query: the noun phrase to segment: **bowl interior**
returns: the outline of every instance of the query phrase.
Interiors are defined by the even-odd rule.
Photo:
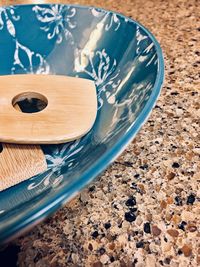
[[[121,15],[95,8],[63,5],[26,5],[19,6],[0,7],[0,75],[11,74],[34,73],[55,74],[81,77],[94,80],[96,85],[98,98],[98,115],[94,126],[88,134],[79,140],[68,144],[42,146],[48,163],[49,170],[18,185],[0,193],[1,198],[0,205],[0,218],[1,222],[0,234],[6,229],[8,234],[15,223],[27,224],[31,214],[37,214],[36,219],[40,217],[38,212],[45,213],[44,209],[50,210],[51,202],[55,210],[56,206],[76,193],[81,187],[90,182],[99,171],[104,169],[110,160],[124,147],[118,143],[131,129],[132,133],[137,130],[138,118],[141,124],[146,117],[139,118],[149,100],[155,92],[155,84],[158,77],[159,68],[158,45],[155,45],[155,41],[143,27]],[[105,164],[102,163],[102,159],[106,154]],[[101,167],[94,167],[101,163]]]

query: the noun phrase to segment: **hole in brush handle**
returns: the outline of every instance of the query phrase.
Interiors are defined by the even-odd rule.
[[[3,146],[1,142],[0,145],[0,154],[3,150]]]

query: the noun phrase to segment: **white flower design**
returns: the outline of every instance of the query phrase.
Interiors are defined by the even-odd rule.
[[[59,175],[59,173],[57,174],[53,172],[55,171],[51,171],[47,173],[43,178],[38,181],[40,182],[32,182],[32,183],[28,185],[27,189],[30,190],[32,190],[39,187],[40,186],[42,186],[42,190],[43,190],[51,184],[52,187],[54,187],[58,185],[62,182],[63,178],[63,175]],[[29,180],[32,181],[35,179],[33,178],[31,179]]]
[[[141,44],[144,40],[148,39],[148,36],[145,35],[141,32],[139,27],[137,25],[136,30],[136,37],[137,43],[136,54],[140,54],[141,52]]]
[[[73,164],[74,166],[75,161],[75,157],[73,157],[83,149],[84,145],[79,146],[80,140],[81,139],[77,140],[73,143],[68,143],[61,146],[58,146],[54,147],[53,152],[50,154],[45,154],[48,165],[48,170],[47,174],[38,182],[33,181],[36,180],[33,178],[31,179],[32,183],[28,186],[28,190],[31,190],[43,185],[42,189],[43,189],[50,185],[55,186],[59,185],[62,181],[64,177],[61,173],[62,171],[62,166],[63,168],[66,164],[66,160],[68,168],[72,167]]]
[[[120,24],[120,20],[117,15],[118,14],[116,14],[109,12],[104,12],[95,8],[91,8],[91,13],[92,13],[94,17],[103,17],[103,21],[101,21],[105,23],[105,30],[108,31],[114,26],[114,31],[117,31],[119,29],[121,22]]]
[[[50,154],[46,154],[47,164],[48,162],[48,167],[54,169],[58,170],[58,168],[60,168],[66,164],[66,160],[68,160],[68,166],[71,166],[74,160],[73,156],[80,152],[84,146],[82,145],[77,148],[80,142],[80,139],[79,139],[72,143],[67,143],[61,146],[58,146],[54,147],[53,151],[54,152]]]
[[[117,63],[115,59],[111,59],[106,52],[104,48],[102,51],[98,51],[95,53],[90,53],[84,54],[84,51],[76,51],[75,66],[75,70],[78,72],[82,72],[88,75],[95,83],[97,87],[98,85],[98,96],[99,104],[98,109],[102,108],[103,103],[103,99],[101,97],[102,92],[106,92],[107,102],[112,103],[115,101],[114,94],[112,94],[112,91],[116,91],[114,90],[119,84],[121,79],[117,79],[118,75],[119,75],[119,71],[118,71],[114,74],[113,74],[116,68]],[[95,63],[94,65],[94,61],[95,59]],[[87,65],[83,64],[86,63]]]
[[[18,70],[22,70],[29,73],[33,73],[34,72],[34,66],[36,67],[36,71],[35,72],[38,74],[42,73],[47,74],[50,72],[50,68],[46,60],[38,53],[36,53],[32,51],[27,47],[21,44],[16,40],[16,46],[14,54],[14,60],[13,64],[12,73],[14,73]]]
[[[56,4],[48,7],[36,6],[33,7],[33,10],[36,14],[37,19],[44,25],[40,28],[44,31],[47,32],[47,38],[50,39],[57,38],[56,42],[61,44],[64,35],[66,39],[69,39],[73,44],[73,38],[72,34],[69,30],[76,27],[76,23],[71,21],[73,17],[74,17],[76,13],[76,9],[72,7],[70,7],[66,5],[60,5]]]
[[[116,71],[117,63],[116,59],[111,59],[111,57],[107,54],[105,49],[101,50],[94,53],[82,51],[76,51],[75,68],[76,72],[84,73],[88,76],[93,79],[95,83],[98,88],[98,103],[99,101],[98,110],[104,105],[108,104],[110,105],[107,110],[107,115],[104,120],[104,125],[110,125],[107,127],[103,127],[99,126],[101,129],[96,136],[96,140],[103,142],[108,142],[112,138],[113,134],[118,134],[127,124],[127,119],[131,124],[141,107],[141,99],[144,99],[147,91],[151,90],[152,84],[145,81],[141,84],[132,84],[133,90],[129,90],[129,95],[126,100],[120,98],[120,92],[124,89],[125,83],[119,78],[120,70]],[[126,76],[129,77],[134,73],[136,67],[133,63],[133,66],[124,71]],[[146,61],[146,55],[151,51],[152,45],[150,44],[144,51]],[[138,55],[138,62],[140,62],[141,57],[140,59]],[[150,58],[148,62],[152,62]],[[138,103],[134,106],[133,103]],[[138,36],[140,40],[141,36]],[[143,41],[146,38],[142,38]]]
[[[24,71],[33,73],[34,71],[34,66],[38,67],[37,68],[36,73],[49,73],[49,66],[44,58],[38,53],[36,53],[32,51],[27,47],[26,47],[19,42],[16,38],[16,31],[15,26],[13,22],[17,21],[21,18],[15,14],[15,8],[14,6],[11,6],[7,7],[0,7],[0,30],[1,30],[6,26],[8,31],[10,35],[14,37],[15,46],[14,57],[13,66],[11,70],[12,73],[14,73],[19,69]]]
[[[101,52],[99,51],[96,52],[96,56],[99,57],[99,62],[97,70],[95,70],[91,57],[89,57],[89,61],[91,65],[92,69],[92,71],[91,72],[86,70],[84,71],[89,75],[94,79],[97,86],[101,85],[102,83],[106,81],[106,80],[113,72],[116,67],[116,62],[115,58],[111,64],[111,62],[110,58],[106,52],[104,48]]]
[[[16,34],[15,27],[13,21],[16,21],[20,19],[20,17],[15,15],[15,11],[13,6],[8,6],[10,7],[0,7],[0,30],[2,30],[4,28],[5,24],[10,35],[12,35],[14,38]]]

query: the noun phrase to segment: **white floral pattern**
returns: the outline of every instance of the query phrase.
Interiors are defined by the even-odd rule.
[[[57,169],[65,165],[66,161],[67,159],[68,161],[68,166],[72,166],[71,165],[73,162],[74,161],[73,156],[74,155],[78,153],[83,149],[83,145],[80,145],[79,147],[80,139],[78,139],[78,140],[69,145],[69,143],[65,144],[60,147],[56,147],[51,155],[46,155],[46,158],[48,163],[48,167],[51,168]]]
[[[91,13],[92,13],[94,17],[103,18],[102,23],[105,23],[105,30],[108,31],[113,27],[114,31],[117,31],[119,29],[120,25],[121,25],[120,20],[117,15],[118,14],[116,14],[109,12],[105,12],[105,13],[100,10],[99,10],[95,8],[91,8]]]
[[[106,52],[104,48],[102,51],[95,51],[97,52],[89,55],[86,55],[88,58],[89,65],[85,68],[81,70],[90,76],[95,82],[95,83],[97,86],[102,85],[113,72],[115,70],[116,66],[116,59],[111,60],[107,53]],[[98,58],[98,62],[97,66],[94,66],[93,59],[94,58]],[[76,63],[79,58],[78,56],[76,59]],[[81,67],[81,62],[79,62],[78,63]],[[90,68],[90,70],[88,70],[88,66]]]
[[[45,176],[38,181],[40,182],[36,182],[33,180],[35,180],[34,178],[30,179],[30,183],[31,182],[27,187],[27,188],[29,191],[32,190],[39,188],[41,185],[42,190],[44,190],[49,186],[50,186],[54,187],[59,185],[62,181],[64,176],[60,174],[55,174],[55,170],[53,168],[51,171],[44,175]],[[52,175],[53,174],[55,175]]]
[[[73,38],[72,34],[70,30],[75,28],[76,27],[76,23],[71,21],[73,17],[74,17],[76,13],[76,9],[68,6],[55,4],[48,8],[47,7],[35,6],[34,5],[33,10],[36,14],[37,19],[45,26],[41,26],[41,29],[47,33],[48,40],[49,39],[57,38],[56,43],[61,43],[63,39],[63,35],[72,42],[73,42]]]
[[[46,154],[46,159],[48,164],[48,168],[49,170],[45,176],[38,182],[34,182],[35,178],[30,179],[31,183],[27,188],[30,190],[34,189],[42,185],[43,185],[42,188],[43,190],[50,185],[55,186],[59,185],[62,181],[64,176],[61,174],[62,170],[62,167],[66,165],[66,161],[69,169],[75,162],[75,160],[73,156],[80,152],[84,147],[83,145],[79,145],[80,141],[80,139],[70,144],[68,143],[61,146],[57,146],[52,150],[51,154]]]
[[[38,74],[41,73],[49,73],[49,68],[48,64],[44,58],[40,54],[30,50],[30,49],[19,42],[16,37],[16,31],[14,22],[20,20],[20,16],[15,14],[15,9],[17,9],[13,6],[9,6],[7,7],[0,7],[0,30],[1,30],[6,26],[7,29],[9,33],[14,39],[15,45],[16,43],[14,54],[13,66],[11,70],[12,75],[13,74],[18,70],[25,72],[33,73],[34,71],[33,69],[34,65],[37,65],[37,70],[34,72]],[[26,64],[22,62],[26,60],[27,60],[29,64]],[[24,57],[22,60],[22,56]]]
[[[40,54],[30,50],[29,48],[24,46],[21,44],[16,40],[16,47],[14,55],[14,60],[13,64],[12,71],[13,74],[20,70],[21,71],[28,73],[44,74],[48,74],[50,72],[50,68],[46,60]],[[36,70],[34,70],[34,66],[38,66],[36,68]],[[22,58],[23,56],[23,60]]]
[[[12,6],[8,6],[10,7],[0,7],[0,30],[1,30],[6,26],[9,33],[11,35],[14,37],[15,37],[16,33],[15,29],[14,22],[19,20],[21,18],[15,14],[15,8]]]
[[[102,51],[97,51],[94,53],[86,54],[85,53],[84,58],[86,57],[88,62],[87,66],[83,66],[81,60],[82,56],[83,56],[81,51],[76,51],[75,66],[75,70],[78,71],[82,70],[81,71],[86,74],[93,80],[98,88],[98,99],[99,103],[98,108],[99,109],[102,107],[103,103],[103,99],[101,98],[101,94],[106,92],[107,90],[107,98],[108,102],[112,103],[114,100],[114,95],[109,92],[108,88],[109,88],[113,91],[116,89],[120,82],[120,79],[117,79],[118,75],[119,75],[119,71],[118,71],[113,75],[112,75],[116,68],[117,63],[115,59],[111,59],[106,52],[104,48]],[[94,65],[94,61],[93,63],[94,57],[97,61],[96,65]]]

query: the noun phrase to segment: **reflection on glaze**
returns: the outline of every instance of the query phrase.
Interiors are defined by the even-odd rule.
[[[101,22],[102,25],[105,25],[105,30],[108,31],[113,27],[113,30],[116,31],[119,29],[121,23],[120,20],[116,14],[112,14],[108,12],[102,12],[102,10],[99,10],[95,8],[91,8],[91,11],[94,17],[103,17],[102,21]]]

